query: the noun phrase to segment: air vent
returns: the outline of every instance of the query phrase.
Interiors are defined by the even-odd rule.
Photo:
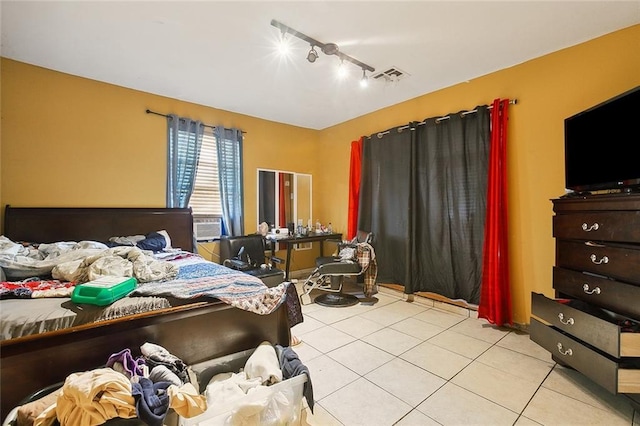
[[[391,67],[384,71],[377,73],[371,76],[375,81],[390,82],[396,82],[410,75],[396,67]]]

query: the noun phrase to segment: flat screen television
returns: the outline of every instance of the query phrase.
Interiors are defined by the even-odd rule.
[[[570,117],[565,119],[564,125],[565,135],[565,177],[566,189],[579,193],[607,190],[632,191],[640,188],[640,157],[637,153],[640,148],[640,86],[628,91]]]

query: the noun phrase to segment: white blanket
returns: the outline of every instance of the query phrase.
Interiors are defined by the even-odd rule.
[[[27,278],[50,275],[53,268],[59,264],[85,258],[99,253],[107,249],[107,245],[97,242],[84,241],[79,243],[73,242],[64,242],[52,244],[41,244],[37,247],[27,246],[13,242],[4,236],[0,236],[0,264],[8,280],[21,280]]]
[[[56,279],[81,283],[94,280],[104,276],[133,276],[141,283],[171,279],[177,277],[179,267],[169,262],[157,260],[151,255],[136,247],[124,246],[118,246],[100,252],[83,259],[59,264],[52,269],[52,276]]]
[[[36,247],[15,243],[4,236],[0,236],[0,264],[8,280],[20,280],[33,277],[41,277],[51,275],[56,279],[81,283],[93,280],[103,276],[132,276],[137,278],[139,282],[157,281],[175,278],[178,272],[178,267],[168,262],[155,259],[151,252],[143,251],[136,247],[124,246],[109,248],[103,243],[91,241],[73,242],[61,242],[49,244],[41,244]]]

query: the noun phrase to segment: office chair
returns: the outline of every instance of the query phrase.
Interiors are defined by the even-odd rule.
[[[314,302],[323,306],[334,307],[347,307],[359,303],[359,299],[355,295],[342,292],[344,276],[359,276],[365,273],[370,263],[375,257],[371,243],[373,239],[373,234],[358,230],[356,237],[348,242],[340,242],[338,246],[339,251],[337,256],[321,257],[316,258],[316,267],[303,285],[304,292],[301,296],[302,304],[311,304],[311,290],[318,289],[328,292],[315,298]],[[368,252],[367,264],[362,264],[357,256],[359,252]]]
[[[268,260],[265,254],[266,249],[265,240],[260,234],[251,234],[253,235],[235,236],[222,236],[220,240],[220,258],[221,264],[230,268],[235,269],[260,278],[268,287],[272,287],[276,286],[284,281],[284,272],[273,265],[273,263],[281,263],[281,259],[271,256]]]

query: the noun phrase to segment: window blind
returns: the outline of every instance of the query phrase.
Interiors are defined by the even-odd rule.
[[[207,215],[208,216],[221,216],[222,214],[218,168],[216,138],[211,134],[204,133],[203,137],[194,187],[189,204],[195,216]]]

